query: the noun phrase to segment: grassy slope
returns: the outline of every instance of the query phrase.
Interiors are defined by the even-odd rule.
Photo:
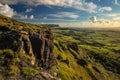
[[[15,41],[7,41],[10,39],[6,38],[2,38],[1,40],[0,38],[0,42],[5,42],[6,40],[6,43],[5,44],[1,43],[0,44],[0,69],[1,67],[0,74],[0,80],[5,80],[3,79],[11,76],[16,77],[18,77],[20,75],[29,76],[33,76],[39,73],[39,71],[35,69],[37,66],[33,68],[33,65],[31,68],[31,65],[29,65],[25,67],[24,67],[20,65],[24,63],[21,63],[25,61],[27,62],[23,64],[25,64],[31,60],[31,57],[30,56],[26,54],[22,54],[22,53],[20,54],[16,53],[15,50],[18,46],[20,44],[16,41],[18,40],[12,39]],[[4,16],[0,14],[0,37],[6,33],[14,31],[19,31],[17,32],[23,31],[29,33],[31,29],[32,30],[36,31],[40,30],[45,31],[49,29],[46,27],[35,25],[27,23],[19,22],[11,18]],[[4,45],[7,46],[7,49],[2,49],[3,46],[4,48]],[[26,35],[22,34],[19,36],[26,37],[24,36]],[[19,27],[23,27],[22,29]],[[14,36],[17,34],[13,35],[15,34],[12,35]]]
[[[97,80],[95,79],[102,80],[116,80],[120,79],[119,76],[120,58],[119,60],[120,54],[120,31],[116,31],[98,30],[79,30],[59,29],[55,29],[53,30],[55,37],[55,51],[59,67],[59,72],[60,72],[59,76],[62,77],[63,80]],[[69,49],[67,45],[75,43],[78,45],[78,50],[76,53],[76,49]],[[87,62],[86,63],[86,64],[83,63]],[[75,45],[74,47],[76,47]],[[109,76],[110,75],[112,76]]]
[[[20,22],[14,19],[4,16],[0,14],[0,32],[1,30],[0,34],[2,31],[2,27],[3,27],[9,30],[19,30],[19,27],[23,26],[25,29],[27,27],[37,31],[37,29],[42,30],[47,30],[49,28],[42,26],[33,24]]]

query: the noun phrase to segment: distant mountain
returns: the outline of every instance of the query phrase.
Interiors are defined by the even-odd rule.
[[[51,28],[57,28],[61,27],[57,24],[40,24],[41,26],[45,26]]]

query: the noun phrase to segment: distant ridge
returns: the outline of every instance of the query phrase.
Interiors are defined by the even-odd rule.
[[[41,24],[39,25],[44,26],[53,28],[57,27],[55,28],[61,27],[57,24]]]

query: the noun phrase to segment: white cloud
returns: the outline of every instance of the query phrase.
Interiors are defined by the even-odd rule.
[[[1,0],[0,3],[5,4],[15,4],[19,2],[21,0]]]
[[[119,5],[120,5],[120,0],[114,0],[114,4]]]
[[[100,7],[92,2],[88,2],[85,0],[1,0],[0,2],[6,4],[13,4],[20,3],[31,6],[45,5],[50,6],[55,6],[64,7],[68,7],[80,10],[85,11],[90,13],[94,13],[97,12]],[[111,8],[109,7],[104,7],[102,8],[101,6],[101,10],[104,11],[111,11]]]
[[[49,16],[60,18],[68,18],[75,19],[79,18],[79,15],[75,14],[77,13],[69,12],[59,12],[55,14],[49,14]]]
[[[18,17],[20,17],[20,19],[34,19],[34,15],[29,15],[31,16],[25,15],[17,14]]]
[[[119,13],[112,13],[110,14],[101,14],[102,16],[109,17],[119,17],[120,15]]]
[[[49,19],[47,17],[43,17],[44,20]]]
[[[118,4],[118,0],[115,0],[115,4]]]
[[[118,15],[116,14],[107,14],[106,16],[112,17],[116,17]]]
[[[115,22],[120,22],[120,14],[118,13],[112,13],[110,14],[101,14],[101,16],[108,18],[112,21]]]
[[[120,21],[120,17],[116,17],[112,19],[115,21]]]
[[[28,10],[27,8],[25,12],[27,13],[32,11],[33,9],[32,8],[28,8]]]
[[[47,24],[45,22],[41,22],[40,24]]]
[[[34,15],[32,15],[31,14],[30,19],[34,19]]]
[[[90,17],[91,22],[94,23],[101,23],[99,24],[105,23],[109,24],[111,21],[110,20],[102,19],[97,19],[96,16],[91,16],[93,17]]]
[[[90,20],[94,23],[97,22],[96,16],[92,16],[91,18],[90,16]]]
[[[112,4],[119,6],[120,6],[120,0],[111,0]]]
[[[4,5],[0,3],[0,14],[2,14],[9,17],[13,17],[16,13],[10,6],[6,5]]]
[[[21,17],[19,18],[24,19],[28,19],[28,16],[26,15],[21,15]]]
[[[101,12],[108,11],[112,11],[112,8],[110,7],[103,7],[99,8],[100,13]]]

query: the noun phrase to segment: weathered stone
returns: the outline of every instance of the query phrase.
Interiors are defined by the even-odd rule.
[[[9,50],[13,51],[13,53],[9,53],[8,51],[8,55],[12,55],[12,57],[6,56],[6,54],[1,53],[0,62],[1,63],[0,66],[0,74],[2,73],[4,74],[0,75],[0,78],[3,78],[3,80],[55,80],[55,78],[50,74],[48,72],[52,66],[56,64],[56,61],[54,57],[53,48],[54,47],[53,42],[53,35],[50,29],[49,29],[45,27],[41,28],[40,26],[36,25],[29,24],[25,23],[18,22],[14,20],[11,19],[9,19],[13,21],[8,21],[7,22],[8,18],[3,16],[2,18],[0,15],[0,20],[6,25],[1,27],[1,24],[0,27],[0,33],[1,31],[0,38],[0,50],[3,51],[8,49]],[[32,72],[30,73],[33,75],[29,76],[29,72],[28,73],[24,71],[23,72],[24,68],[28,69],[28,71],[33,71],[33,73]],[[14,68],[16,68],[15,70],[16,70],[20,71],[18,73],[14,73],[14,72]],[[42,72],[43,73],[39,73],[42,71],[39,69],[43,69]],[[15,76],[7,76],[10,75],[12,74]],[[9,73],[10,70],[13,73]],[[34,72],[35,70],[36,72],[35,74]],[[12,67],[12,69],[9,68]],[[7,24],[10,23],[12,24]],[[38,69],[38,73],[37,71]]]

